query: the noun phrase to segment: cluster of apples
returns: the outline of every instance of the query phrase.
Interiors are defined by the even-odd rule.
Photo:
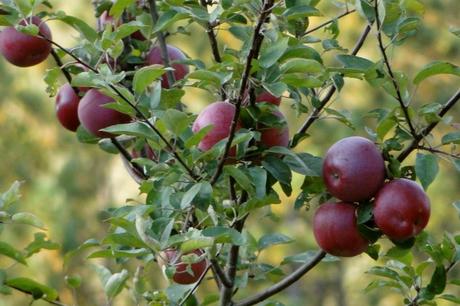
[[[430,200],[420,185],[411,180],[399,178],[385,182],[385,164],[381,153],[376,145],[368,139],[354,136],[342,139],[330,147],[325,156],[323,167],[323,178],[327,191],[342,202],[328,202],[320,205],[314,216],[313,223],[314,235],[319,246],[326,252],[332,255],[350,257],[365,252],[371,242],[359,232],[357,222],[357,212],[360,202],[367,201],[373,201],[373,221],[375,226],[393,242],[402,242],[414,237],[422,231],[428,223],[430,215]]]

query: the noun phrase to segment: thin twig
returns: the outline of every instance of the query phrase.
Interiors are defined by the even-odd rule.
[[[242,103],[244,99],[252,67],[252,61],[258,57],[264,36],[261,30],[263,25],[271,13],[274,4],[274,0],[266,0],[257,24],[254,31],[254,35],[251,48],[248,56],[243,75],[238,97],[235,106],[235,113],[232,122],[228,139],[227,140],[224,152],[220,160],[215,173],[211,180],[211,185],[214,185],[217,181],[222,173],[225,162],[229,155],[232,143],[235,136],[236,128],[238,124],[239,117]]]
[[[166,41],[164,36],[162,32],[158,31],[156,34],[159,44],[161,56],[165,67],[171,67],[168,51]],[[156,24],[159,18],[158,12],[155,0],[149,0],[150,11],[154,24]],[[167,70],[166,74],[168,82],[170,87],[172,87],[175,82],[176,82],[174,74],[175,73],[171,70]],[[179,105],[180,107],[180,102]]]
[[[232,284],[224,272],[216,259],[212,259],[210,260],[212,267],[212,268],[215,273],[222,284],[226,287],[231,288],[232,286]]]
[[[319,264],[326,254],[324,251],[319,251],[316,255],[311,261],[307,262],[301,266],[288,276],[276,284],[251,297],[248,298],[234,304],[234,306],[247,306],[254,305],[269,298],[270,297],[282,291],[291,285],[296,282],[318,264]]]
[[[328,25],[336,20],[337,20],[350,14],[355,12],[357,10],[353,9],[352,10],[348,10],[341,14],[311,29],[307,31],[306,31],[304,35],[307,35],[312,33]]]
[[[308,117],[302,126],[295,135],[293,139],[298,135],[305,134],[312,124],[318,119],[321,112],[333,96],[336,91],[337,90],[335,86],[331,86],[325,96],[321,101],[321,102],[313,111]],[[365,27],[365,28],[354,47],[351,53],[352,55],[356,55],[362,47],[371,29],[371,23]]]
[[[430,134],[433,129],[439,124],[440,121],[433,122],[426,127],[418,134],[414,138],[409,146],[403,151],[401,153],[397,158],[399,162],[404,161],[413,151],[417,149],[421,140],[426,136]],[[460,100],[460,89],[458,89],[451,98],[450,98],[439,112],[438,115],[440,118],[444,117],[447,112]]]
[[[214,31],[214,27],[210,22],[206,22],[206,32],[208,36],[211,47],[212,53],[215,61],[221,64],[222,60],[219,49],[216,35]],[[220,91],[221,99],[225,101],[227,97],[226,92],[224,86],[223,86]],[[205,0],[200,0],[200,5],[207,9],[209,3]]]
[[[385,65],[387,68],[388,72],[397,95],[397,99],[400,105],[404,115],[406,121],[409,127],[411,133],[414,138],[417,134],[417,133],[414,127],[409,114],[408,108],[404,102],[399,85],[392,70],[390,62],[386,53],[381,31],[381,25],[379,15],[378,4],[379,0],[376,0],[374,8],[377,31],[377,38],[380,50],[382,54],[384,61]]]
[[[426,151],[437,154],[439,154],[454,158],[455,159],[460,159],[460,153],[458,154],[451,153],[447,152],[437,149],[429,147],[419,145],[416,149]]]

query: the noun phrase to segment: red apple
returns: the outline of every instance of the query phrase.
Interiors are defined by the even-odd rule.
[[[80,123],[78,116],[78,107],[80,99],[73,89],[70,84],[67,83],[61,86],[56,97],[56,114],[58,119],[62,126],[71,131],[76,131]]]
[[[18,31],[13,27],[8,27],[0,32],[0,53],[11,63],[20,67],[28,67],[33,66],[42,62],[46,59],[52,50],[51,43],[41,37],[24,34]],[[48,39],[52,38],[51,32],[48,26],[37,16],[34,16],[21,21],[20,24],[24,25],[32,23],[39,27],[39,33]]]
[[[182,261],[182,257],[178,259],[179,252],[174,249],[168,249],[163,251],[157,256],[157,260],[160,266],[170,265],[174,265],[175,269],[175,272],[172,278],[175,283],[185,285],[196,283],[200,278],[206,271],[207,267],[207,261],[205,258],[195,263],[190,264],[190,268],[191,269],[187,269],[189,265]],[[202,250],[199,249],[184,255],[188,255],[193,253],[201,257],[204,253]]]
[[[376,145],[366,138],[354,136],[345,138],[332,145],[326,154],[323,166],[323,177],[326,187],[331,194],[342,201],[351,202],[363,201],[373,197],[384,183],[385,175],[385,164],[381,153]]]
[[[229,136],[232,122],[235,112],[235,107],[233,104],[226,102],[215,102],[204,108],[193,123],[192,130],[195,133],[199,132],[202,128],[212,125],[213,127],[201,141],[198,146],[199,149],[205,151],[210,150],[215,144]],[[230,153],[231,156],[235,156],[235,149],[233,148]],[[241,127],[238,123],[237,130]]]
[[[353,204],[341,202],[339,203],[327,203],[320,205],[314,216],[313,223],[314,236],[320,247],[326,252],[332,255],[336,256],[351,257],[360,254],[366,250],[370,242],[362,236],[357,229],[356,208]]]
[[[265,102],[273,104],[279,106],[281,102],[281,97],[276,97],[274,96],[270,93],[266,91],[261,92],[256,98],[256,102]]]
[[[261,142],[264,146],[268,148],[278,146],[288,147],[289,143],[289,129],[286,122],[284,115],[279,111],[275,111],[273,114],[279,118],[283,118],[284,122],[283,126],[279,127],[263,128],[263,127],[258,130],[261,132]]]
[[[112,98],[107,96],[95,89],[90,89],[81,100],[78,109],[78,116],[81,123],[86,130],[98,137],[106,138],[115,136],[109,133],[100,131],[100,130],[115,124],[128,123],[131,118],[127,115],[119,112],[115,110],[104,107],[105,104],[115,102]]]
[[[430,200],[420,185],[413,181],[406,179],[395,179],[382,187],[376,196],[373,210],[375,223],[382,232],[391,239],[397,241],[402,241],[414,237],[423,230],[429,221],[430,213]]]
[[[174,70],[174,75],[176,82],[182,79],[189,73],[189,69],[187,65],[177,63],[173,63],[174,61],[185,60],[186,58],[183,52],[179,49],[171,45],[167,45],[167,49],[170,62],[172,63],[171,65]],[[150,50],[146,57],[146,63],[149,65],[159,64],[164,65],[164,63],[161,54],[160,47],[156,46]],[[162,88],[169,88],[172,86],[170,85],[166,74],[164,74],[162,78]]]
[[[116,27],[116,26],[120,26],[122,22],[121,21],[120,19],[116,20],[110,15],[108,11],[104,11],[99,17],[98,19],[98,23],[99,27],[103,30],[107,24],[112,25],[112,29]]]

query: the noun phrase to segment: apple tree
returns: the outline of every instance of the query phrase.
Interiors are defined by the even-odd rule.
[[[2,0],[0,7],[0,51],[5,61],[20,67],[31,67],[51,57],[55,64],[44,76],[48,92],[56,101],[56,120],[82,143],[96,145],[108,154],[119,154],[129,176],[138,183],[144,202],[122,205],[110,211],[110,226],[104,240],[89,239],[66,257],[85,250],[91,250],[90,258],[102,258],[116,262],[121,269],[114,271],[102,266],[98,271],[109,306],[123,290],[129,290],[135,305],[283,305],[275,297],[321,264],[363,254],[375,260],[366,290],[384,288],[398,292],[405,305],[435,305],[440,299],[460,304],[460,299],[449,289],[460,283],[451,272],[460,258],[460,236],[449,232],[438,238],[425,231],[433,206],[425,190],[436,180],[440,161],[460,170],[460,135],[458,121],[446,118],[460,98],[460,88],[444,88],[453,93],[449,99],[440,103],[425,101],[413,93],[427,79],[442,74],[460,77],[460,68],[454,64],[436,59],[412,75],[396,69],[391,59],[411,37],[418,35],[426,6],[419,0],[302,0],[208,1],[171,0],[167,1],[117,0],[87,1],[94,11],[97,27],[53,7],[53,1],[35,0]],[[263,219],[262,211],[281,202],[281,196],[295,197],[295,210],[307,210],[312,216],[312,229],[318,248],[285,257],[278,267],[259,261],[260,253],[271,246],[296,242],[282,233],[267,233],[258,238],[246,227]],[[391,107],[367,109],[366,124],[355,128],[348,111],[333,108],[334,98],[343,92],[351,79],[359,80],[392,101]],[[16,290],[55,305],[65,305],[56,290],[35,281],[31,275],[19,276],[0,266],[0,295]],[[321,120],[333,118],[336,129],[351,128],[354,135],[337,141],[322,155],[310,153],[304,142],[315,137],[310,128]],[[32,214],[17,211],[14,204],[19,198],[19,184],[15,183],[0,199],[0,226],[7,229],[12,222],[43,228],[45,224]],[[24,248],[0,241],[0,258],[7,257],[22,265],[41,249],[56,249],[59,245],[37,232],[34,241]],[[187,41],[192,28],[207,36],[212,59],[192,58],[168,41],[175,36]],[[351,51],[342,46],[340,20],[352,14],[360,15],[364,26]],[[198,113],[191,112],[183,102],[184,96],[191,88],[206,91],[215,99]],[[61,22],[71,27],[78,39],[72,48],[65,47],[55,40],[47,23]],[[165,288],[151,288],[145,281],[143,265],[157,263],[169,281]],[[375,59],[358,54],[365,43],[372,43],[380,56]],[[65,281],[77,292],[82,280],[70,275]],[[303,177],[300,191],[293,189],[293,172]],[[338,16],[321,8],[324,1],[342,11]],[[221,39],[222,32],[232,36],[239,44],[224,44]],[[440,124],[448,131],[437,140],[432,133]],[[294,266],[289,273],[283,266]],[[210,291],[208,281],[215,283]]]

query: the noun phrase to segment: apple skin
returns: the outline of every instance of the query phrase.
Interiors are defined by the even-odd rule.
[[[369,140],[362,137],[355,136],[342,139],[330,147],[326,154],[323,165],[323,179],[328,190],[332,195],[341,200],[347,202],[356,202],[366,200],[372,198],[377,192],[383,184],[385,179],[385,166],[383,157],[377,146]]]
[[[284,115],[279,111],[275,111],[273,114],[279,118],[283,118],[285,123],[282,127],[262,128],[258,130],[261,132],[261,138],[260,142],[266,147],[268,148],[276,146],[288,147],[289,143],[289,129],[286,122]]]
[[[337,203],[328,202],[319,206],[314,216],[313,223],[313,229],[315,238],[319,246],[326,252],[334,256],[347,257],[352,257],[360,254],[366,250],[370,242],[362,236],[357,229],[356,208],[353,204],[341,202]]]
[[[130,122],[131,118],[127,115],[114,110],[102,106],[115,101],[112,98],[105,95],[95,89],[90,89],[81,100],[78,107],[78,116],[80,121],[84,128],[94,135],[101,138],[107,138],[114,137],[114,135],[99,130],[113,125]]]
[[[13,27],[8,27],[0,32],[0,53],[5,57],[7,61],[14,65],[21,67],[28,67],[33,66],[42,62],[48,57],[52,49],[51,43],[38,36],[33,36],[21,33]],[[20,25],[25,25],[32,21],[32,23],[38,26],[40,34],[51,40],[52,38],[51,32],[48,26],[37,16],[34,16],[29,19],[20,21]]]
[[[413,181],[401,178],[393,180],[385,184],[380,190],[376,196],[373,211],[375,223],[386,236],[395,241],[402,241],[414,237],[422,231],[426,226],[430,217],[430,200],[420,185]]]
[[[151,65],[159,64],[164,65],[161,55],[161,51],[159,45],[150,50],[146,57],[146,64]],[[183,79],[189,72],[189,68],[187,65],[176,63],[170,64],[174,70],[173,73],[176,81]],[[167,49],[170,62],[181,60],[187,59],[183,52],[179,49],[171,45],[167,45]],[[162,77],[161,83],[163,88],[170,88],[171,86],[168,81],[166,73]]]
[[[274,96],[270,93],[266,91],[261,92],[256,98],[256,102],[265,102],[273,104],[277,106],[279,106],[281,102],[281,97],[276,97]]]
[[[212,125],[214,126],[199,143],[198,148],[203,151],[210,150],[215,144],[229,136],[232,122],[235,112],[235,107],[232,103],[218,101],[211,104],[204,108],[200,113],[193,124],[192,130],[195,134],[207,126]],[[235,148],[232,148],[230,152],[230,156],[236,156]],[[238,122],[236,129],[241,128],[241,124]]]
[[[69,83],[67,83],[61,86],[56,97],[56,115],[58,119],[62,126],[71,131],[76,131],[80,123],[78,116],[78,107],[80,99],[77,95],[74,90]]]
[[[160,266],[162,267],[168,264],[174,265],[176,270],[172,278],[174,282],[178,284],[187,285],[195,283],[199,280],[203,273],[205,273],[207,268],[207,263],[206,259],[202,259],[201,261],[191,264],[190,267],[193,272],[193,275],[187,271],[187,264],[182,262],[181,258],[177,258],[178,254],[178,251],[174,249],[168,249],[163,251],[157,256],[157,260]],[[184,255],[187,255],[193,253],[201,257],[204,253],[202,250],[198,249]]]

